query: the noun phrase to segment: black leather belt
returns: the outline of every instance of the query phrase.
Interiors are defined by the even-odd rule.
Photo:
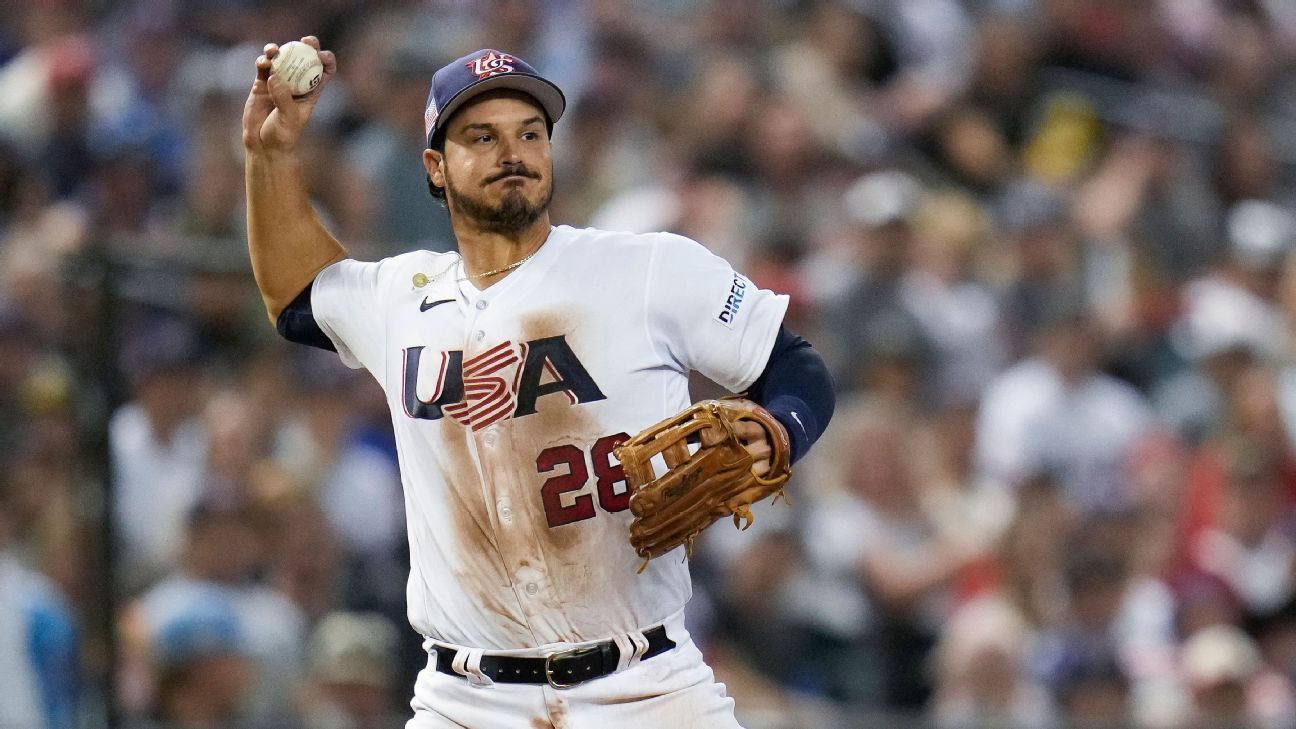
[[[518,684],[546,684],[559,689],[572,687],[615,672],[620,661],[620,651],[616,643],[610,640],[598,644],[580,647],[554,653],[544,657],[520,657],[484,655],[480,662],[480,670],[494,682]],[[649,646],[640,660],[646,660],[674,648],[677,644],[668,637],[664,625],[643,632]],[[458,651],[454,649],[435,646],[436,671],[463,678],[452,666]]]

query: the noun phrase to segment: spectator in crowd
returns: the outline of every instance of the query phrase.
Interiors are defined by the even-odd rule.
[[[346,602],[344,572],[341,564],[344,552],[329,524],[328,518],[316,500],[298,490],[286,490],[272,496],[271,518],[264,534],[267,546],[266,578],[269,585],[287,597],[302,613],[309,624],[314,624],[334,608]]]
[[[158,629],[152,648],[157,674],[157,685],[150,716],[163,726],[173,726],[179,729],[200,729],[231,724],[243,718],[248,695],[252,689],[253,671],[246,653],[247,647],[232,608],[216,595],[189,601],[182,611],[171,615]]]
[[[172,319],[143,330],[123,349],[123,368],[130,379],[134,398],[115,412],[109,427],[115,498],[113,512],[121,538],[124,584],[135,589],[177,565],[183,548],[185,518],[201,497],[209,438],[199,415],[204,402],[195,391],[200,372],[196,336],[186,324]]]
[[[1276,677],[1263,665],[1260,652],[1253,639],[1236,626],[1222,624],[1204,628],[1188,637],[1184,644],[1181,657],[1181,670],[1192,697],[1190,714],[1182,725],[1191,729],[1265,727],[1290,727],[1294,725],[1292,686]]]
[[[1074,230],[1068,226],[1067,203],[1056,190],[1030,182],[1023,182],[1006,191],[998,203],[996,211],[1001,229],[1009,246],[1010,276],[1001,295],[1002,314],[1010,359],[1016,361],[1032,353],[1051,315],[1083,299],[1084,284],[1078,261],[1077,243]]]
[[[1242,372],[1265,366],[1284,354],[1282,340],[1273,335],[1283,329],[1276,293],[1283,261],[1296,240],[1296,217],[1272,204],[1258,201],[1243,201],[1232,207],[1227,217],[1228,255],[1208,274],[1191,282],[1184,289],[1183,312],[1172,333],[1174,344],[1191,366],[1177,376],[1166,378],[1154,394],[1162,418],[1186,438],[1199,443],[1222,428],[1229,409],[1227,402]]]
[[[1131,724],[1131,689],[1129,679],[1114,660],[1096,657],[1072,667],[1069,673],[1059,676],[1054,690],[1059,697],[1061,712],[1073,726],[1101,729],[1121,729]]]
[[[855,182],[842,198],[852,225],[854,280],[826,309],[829,332],[837,347],[836,380],[848,389],[865,388],[887,394],[902,403],[921,401],[929,395],[932,377],[933,345],[915,315],[905,305],[901,288],[913,255],[913,217],[921,200],[922,186],[915,178],[896,169],[868,174]]]
[[[814,564],[834,579],[854,584],[861,605],[853,611],[860,616],[858,639],[871,654],[881,677],[880,695],[875,699],[887,707],[912,708],[925,704],[930,688],[921,668],[935,641],[958,572],[980,555],[974,542],[940,531],[950,524],[933,516],[927,494],[928,485],[918,479],[910,423],[900,413],[858,404],[838,416],[849,458],[842,465],[843,478],[813,504],[807,516],[807,548]]]
[[[189,515],[187,543],[181,569],[153,585],[127,612],[128,632],[139,637],[135,650],[148,655],[136,660],[147,668],[149,655],[158,656],[159,646],[167,646],[167,629],[174,624],[182,624],[194,610],[203,611],[207,603],[214,603],[227,613],[217,633],[231,653],[237,653],[249,667],[248,684],[238,692],[237,717],[265,721],[290,715],[290,691],[302,673],[306,624],[300,610],[284,595],[256,580],[263,554],[253,509],[237,501],[223,502],[214,498],[200,502]],[[161,693],[168,663],[154,666],[154,696],[144,692],[142,709],[159,706],[168,698]]]
[[[316,627],[310,641],[307,675],[299,690],[298,709],[304,726],[313,729],[381,729],[388,726],[397,704],[396,670],[398,631],[393,623],[381,615],[337,612],[324,617]]]
[[[1060,713],[1085,726],[1117,727],[1128,723],[1131,716],[1130,679],[1119,658],[1125,652],[1119,642],[1116,625],[1127,594],[1127,569],[1123,553],[1103,553],[1091,545],[1079,544],[1071,547],[1065,566],[1067,613],[1062,620],[1041,630],[1035,642],[1032,668],[1056,697]]]
[[[1074,308],[1057,312],[1040,337],[1037,354],[1005,370],[984,390],[977,432],[979,463],[987,475],[1010,489],[1028,473],[1045,468],[1058,473],[1070,501],[1083,511],[1120,505],[1129,501],[1127,460],[1132,444],[1149,430],[1152,415],[1144,398],[1133,387],[1098,370],[1100,344],[1091,319]]]
[[[1296,599],[1296,546],[1289,532],[1288,513],[1284,508],[1290,497],[1282,480],[1281,462],[1261,445],[1252,441],[1240,440],[1229,445],[1224,455],[1224,482],[1213,522],[1199,533],[1191,546],[1191,557],[1197,568],[1222,580],[1239,599],[1246,614],[1253,617],[1269,617],[1286,608]]]
[[[936,691],[931,712],[939,729],[979,729],[997,726],[1012,726],[1024,729],[1046,729],[1057,725],[1057,716],[1047,689],[1027,672],[1028,653],[1033,631],[1021,614],[1008,603],[996,600],[983,600],[967,604],[946,623],[944,636],[936,651]]]
[[[77,627],[66,600],[49,580],[25,566],[14,549],[18,524],[14,523],[15,511],[7,475],[0,472],[0,595],[5,596],[0,602],[0,682],[4,687],[4,700],[0,702],[0,725],[37,729],[72,729],[79,725],[77,713],[80,691],[81,659]]]
[[[339,163],[346,164],[361,181],[356,191],[372,208],[372,227],[363,234],[377,237],[377,255],[390,255],[414,248],[446,250],[454,241],[446,217],[425,201],[426,187],[423,169],[407,164],[409,151],[423,133],[422,121],[418,116],[401,113],[402,108],[422,108],[427,94],[427,80],[438,67],[454,57],[436,53],[423,42],[421,29],[409,27],[407,21],[399,15],[379,13],[367,19],[358,32],[354,45],[342,52],[363,61],[357,69],[368,74],[352,77],[343,65],[341,71],[354,88],[369,86],[357,99],[368,103],[365,109],[372,120],[348,140]]]
[[[356,405],[382,398],[359,373],[348,369],[327,351],[307,350],[294,355],[296,417],[283,424],[276,459],[298,483],[309,491],[326,514],[329,529],[342,543],[343,567],[348,576],[347,606],[356,609],[386,611],[393,619],[403,614],[405,541],[404,505],[399,472],[390,448],[381,445],[391,437],[375,427],[373,421],[357,415]],[[360,412],[372,412],[361,405]]]
[[[988,218],[970,197],[954,191],[928,193],[919,203],[914,222],[914,254],[900,289],[900,301],[916,322],[934,350],[929,397],[937,407],[972,403],[1005,361],[998,303],[988,285],[979,279],[978,264],[988,231]]]

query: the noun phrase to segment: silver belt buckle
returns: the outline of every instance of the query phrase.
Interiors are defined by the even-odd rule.
[[[568,689],[579,685],[590,679],[585,679],[569,683],[563,682],[555,677],[553,664],[556,659],[574,658],[601,651],[600,647],[596,645],[570,649],[553,653],[545,656],[544,669],[546,681],[553,689]]]

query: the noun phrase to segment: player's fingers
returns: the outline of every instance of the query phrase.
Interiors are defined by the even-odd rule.
[[[263,55],[257,58],[254,64],[256,74],[244,109],[243,120],[243,140],[246,147],[251,148],[259,143],[259,131],[262,124],[273,108],[273,102],[270,97],[267,83],[270,73],[270,60]]]
[[[301,37],[301,42],[313,47],[317,51],[321,51],[321,46],[317,37],[312,35]]]
[[[261,143],[260,131],[263,124],[273,108],[273,103],[269,95],[266,80],[259,75],[253,84],[245,105],[242,121],[242,141],[246,149],[253,149],[259,147]]]
[[[285,82],[276,74],[271,74],[267,81],[269,94],[277,110],[287,118],[296,119],[297,115],[297,108],[294,103],[291,90]]]
[[[753,458],[752,472],[756,475],[762,477],[766,475],[770,470],[770,459],[772,455],[772,449],[768,441],[762,438],[754,441],[744,443],[743,447]],[[758,427],[761,431],[763,436],[763,430]]]
[[[765,438],[765,429],[758,423],[746,420],[739,420],[734,427],[734,434],[743,442],[748,442]]]
[[[255,64],[257,80],[263,82],[269,77],[271,68],[271,61],[267,56],[261,55],[256,60]]]
[[[337,68],[337,62],[335,54],[331,51],[320,51],[319,55],[322,63],[325,76],[330,76],[336,72]]]
[[[263,54],[268,58],[273,58],[279,53],[279,46],[275,43],[267,43],[263,48]]]

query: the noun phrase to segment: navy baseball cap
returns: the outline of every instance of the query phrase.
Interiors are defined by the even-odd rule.
[[[565,98],[558,86],[541,76],[531,65],[511,54],[493,49],[481,49],[457,59],[434,73],[424,115],[425,137],[430,148],[434,146],[434,138],[444,135],[445,128],[438,123],[445,121],[463,104],[483,92],[496,89],[509,89],[522,92],[534,98],[547,114],[550,126],[560,118],[565,108]]]

